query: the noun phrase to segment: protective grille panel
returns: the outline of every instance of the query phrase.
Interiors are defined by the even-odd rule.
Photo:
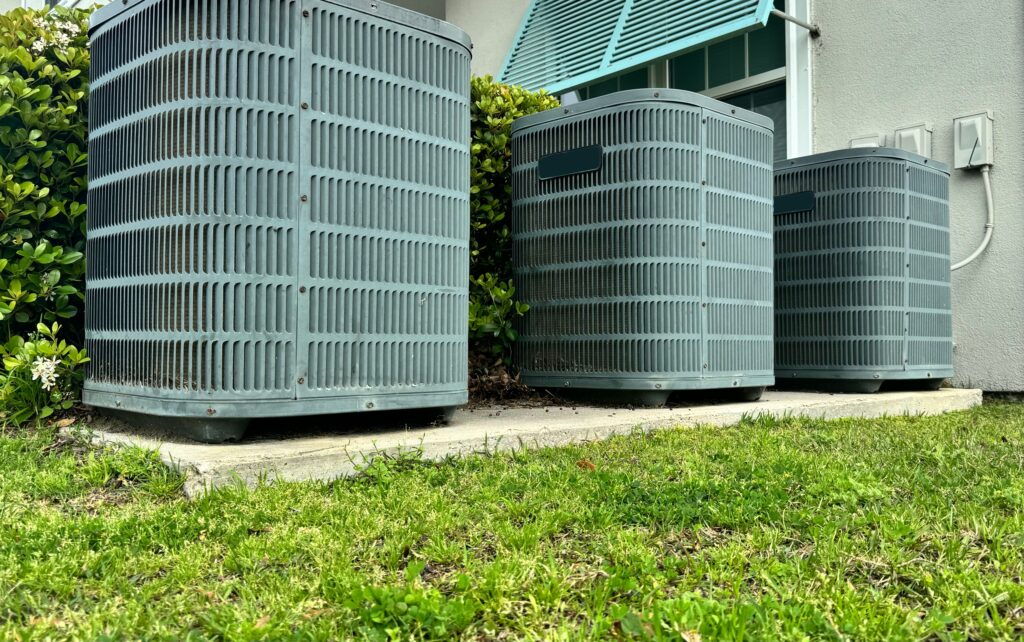
[[[86,389],[181,400],[337,398],[370,394],[465,391],[468,251],[469,52],[462,44],[388,17],[399,10],[366,4],[283,0],[150,0],[126,9],[104,9],[108,18],[92,26],[92,43],[87,344],[92,356]]]
[[[531,308],[522,322],[514,356],[528,384],[647,388],[642,380],[656,380],[667,388],[727,387],[744,378],[772,376],[772,335],[771,130],[685,102],[686,92],[672,92],[679,100],[632,101],[593,110],[579,104],[582,113],[513,131],[513,225],[515,281],[520,296]],[[545,156],[594,145],[602,146],[602,165],[597,171],[544,180],[537,179],[538,161]]]
[[[868,378],[939,378],[952,375],[952,320],[949,279],[948,173],[924,164],[924,159],[887,158],[883,149],[876,157],[865,157],[864,152],[851,152],[849,159],[836,152],[821,161],[809,156],[793,167],[783,165],[775,171],[775,194],[782,196],[802,192],[814,192],[815,210],[778,214],[775,220],[776,250],[776,366],[778,375],[806,378],[851,377],[860,374]]]

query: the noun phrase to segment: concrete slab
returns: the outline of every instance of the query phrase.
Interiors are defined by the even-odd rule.
[[[262,428],[241,444],[211,445],[179,440],[170,435],[136,433],[115,421],[102,419],[92,425],[92,437],[96,442],[133,444],[157,450],[164,462],[186,472],[185,493],[192,498],[209,488],[239,481],[252,485],[261,477],[284,480],[330,480],[354,474],[377,454],[419,450],[424,458],[435,460],[475,453],[564,445],[608,438],[612,435],[670,427],[703,425],[720,426],[735,424],[745,416],[803,416],[828,419],[852,417],[866,418],[910,414],[932,415],[971,408],[983,402],[980,390],[944,389],[939,391],[868,394],[831,394],[796,392],[767,392],[760,402],[634,410],[603,407],[521,407],[460,410],[448,426],[408,429],[387,421],[353,426],[353,416],[331,418],[324,423],[307,422]],[[357,416],[371,418],[376,412]]]

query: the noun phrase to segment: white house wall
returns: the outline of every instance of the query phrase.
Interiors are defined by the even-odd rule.
[[[959,0],[813,0],[813,18],[823,32],[813,49],[814,149],[818,152],[847,147],[852,137],[885,132],[891,142],[895,128],[927,122],[933,125],[933,158],[953,165],[953,118],[991,109],[994,114],[995,164],[992,171],[996,216],[994,239],[986,254],[952,275],[953,290],[956,384],[989,390],[1024,391],[1024,4],[1019,0],[987,0],[982,3],[966,3]],[[953,170],[951,181],[952,252],[954,263],[970,254],[982,239],[985,211],[983,184],[978,171]]]
[[[530,4],[530,0],[447,0],[446,20],[460,27],[468,33],[474,44],[472,67],[473,73],[479,75],[489,74],[496,77],[500,71],[525,13]]]

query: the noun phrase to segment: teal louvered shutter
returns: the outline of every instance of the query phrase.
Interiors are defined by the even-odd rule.
[[[503,82],[558,93],[767,24],[772,8],[772,0],[533,0],[524,18],[500,76]]]

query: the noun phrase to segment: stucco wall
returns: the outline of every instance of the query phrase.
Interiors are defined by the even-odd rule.
[[[814,0],[813,14],[823,33],[813,49],[814,148],[820,152],[848,146],[851,137],[878,132],[892,133],[895,128],[927,121],[934,126],[933,157],[953,165],[953,118],[989,109],[994,112],[995,164],[992,173],[996,210],[995,237],[987,253],[953,275],[954,330],[956,343],[956,384],[992,390],[1024,391],[1024,4],[1019,0],[987,0],[983,3],[968,3],[957,0]],[[983,185],[978,171],[953,170],[951,181],[952,252],[954,262],[968,256],[982,239],[985,214]]]
[[[469,34],[474,44],[474,53],[472,65],[472,72],[477,75],[490,74],[496,77],[503,64],[524,14],[530,4],[530,0],[448,0],[446,20],[459,26]]]
[[[445,19],[446,13],[445,0],[388,0],[391,4],[395,4],[410,9],[432,16],[436,18]]]

